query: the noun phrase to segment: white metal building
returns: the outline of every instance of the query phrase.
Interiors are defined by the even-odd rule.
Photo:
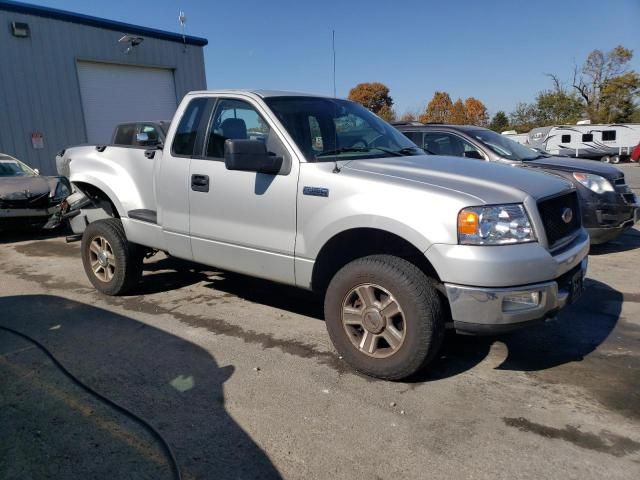
[[[115,124],[128,121],[171,119],[180,100],[189,91],[206,89],[203,49],[207,40],[54,9],[10,1],[0,1],[0,152],[15,156],[45,174],[55,174],[55,153],[67,146],[84,143],[109,143]]]

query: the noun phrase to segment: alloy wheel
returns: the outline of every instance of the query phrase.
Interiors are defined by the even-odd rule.
[[[108,282],[112,280],[116,271],[115,256],[111,245],[103,236],[97,236],[91,240],[89,251],[89,261],[94,274],[101,282]]]
[[[345,296],[342,306],[342,320],[343,326],[352,343],[360,352],[375,358],[385,358],[395,354],[401,347],[406,337],[406,324],[403,311],[399,303],[389,291],[379,285],[369,283],[356,286]]]

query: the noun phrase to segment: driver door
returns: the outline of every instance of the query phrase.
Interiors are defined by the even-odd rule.
[[[238,272],[294,284],[294,252],[296,229],[296,205],[299,165],[298,160],[286,147],[264,111],[249,98],[221,97],[217,100],[206,129],[202,155],[192,158],[190,165],[191,188],[189,193],[190,211],[190,233],[194,260],[203,263]],[[285,174],[271,175],[253,172],[227,170],[224,161],[224,142],[228,139],[249,139],[265,142],[268,152],[286,157],[291,165],[290,171]]]

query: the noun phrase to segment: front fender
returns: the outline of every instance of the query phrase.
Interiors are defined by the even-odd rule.
[[[338,218],[334,221],[323,225],[317,223],[310,225],[305,233],[299,232],[296,244],[296,257],[314,260],[322,248],[335,236],[346,231],[364,228],[380,230],[401,237],[423,252],[431,246],[431,242],[423,235],[409,225],[394,218],[370,214],[359,214]]]
[[[70,181],[75,184],[82,183],[91,185],[99,189],[107,195],[117,210],[121,217],[127,217],[130,210],[139,209],[149,209],[156,210],[152,195],[144,195],[133,177],[132,172],[137,174],[137,168],[130,166],[131,161],[121,149],[109,147],[103,152],[98,152],[92,147],[79,147],[89,149],[88,151],[66,151],[73,156],[73,160],[69,163],[70,175]],[[149,182],[150,174],[143,181]]]

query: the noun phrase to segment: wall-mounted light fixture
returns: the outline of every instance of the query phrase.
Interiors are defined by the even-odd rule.
[[[30,29],[28,24],[23,22],[17,22],[13,21],[11,24],[11,31],[14,36],[20,38],[28,38],[30,35]]]
[[[141,44],[145,39],[142,37],[126,34],[118,40],[118,44],[119,43],[127,45],[127,47],[123,53],[128,54],[132,52],[134,48]]]

